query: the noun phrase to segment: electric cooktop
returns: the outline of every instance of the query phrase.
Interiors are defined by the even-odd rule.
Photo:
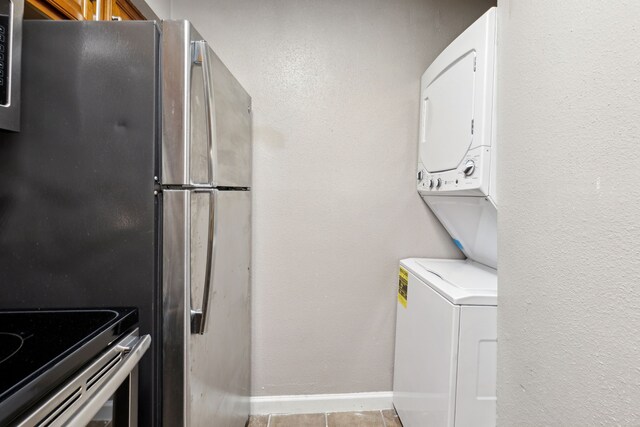
[[[138,322],[138,313],[136,308],[116,308],[118,309],[25,311],[0,311],[0,425],[6,424],[35,404],[120,337],[135,328]]]

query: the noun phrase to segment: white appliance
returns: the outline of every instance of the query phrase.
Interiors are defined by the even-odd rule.
[[[467,257],[493,268],[497,268],[497,223],[495,112],[494,106],[495,90],[496,8],[491,8],[447,47],[428,68],[421,78],[421,94],[418,172],[418,192],[429,206]]]
[[[421,81],[421,104],[418,170],[418,192],[448,231],[456,244],[469,259],[463,260],[410,259],[401,261],[397,312],[394,380],[394,405],[405,427],[433,427],[494,426],[496,421],[497,275],[497,220],[495,116],[494,110],[495,86],[496,11],[493,7],[480,18],[445,49],[425,72]]]
[[[404,427],[470,426],[475,427],[494,426],[496,414],[497,278],[495,270],[469,260],[414,259],[401,260],[397,314],[393,402]]]

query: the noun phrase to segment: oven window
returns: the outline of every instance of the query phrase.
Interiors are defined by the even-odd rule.
[[[113,402],[114,398],[112,395],[109,399],[96,414],[91,422],[86,427],[113,427]]]

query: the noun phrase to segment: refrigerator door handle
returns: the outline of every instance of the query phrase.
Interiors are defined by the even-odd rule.
[[[206,323],[208,312],[210,293],[210,287],[212,279],[212,264],[214,256],[215,244],[215,236],[217,213],[216,190],[196,190],[196,192],[205,192],[209,193],[209,211],[207,239],[207,251],[205,267],[205,281],[203,289],[202,308],[198,309],[191,308],[191,333],[203,335],[206,331]]]
[[[204,83],[204,98],[205,112],[207,124],[207,147],[209,159],[207,168],[208,172],[208,183],[214,185],[214,176],[213,165],[216,160],[214,146],[215,118],[212,111],[213,101],[213,92],[211,84],[211,73],[209,55],[209,48],[207,42],[202,40],[192,42],[192,61],[194,64],[201,65]]]

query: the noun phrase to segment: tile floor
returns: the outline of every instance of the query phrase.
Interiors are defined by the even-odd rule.
[[[282,414],[260,415],[250,417],[248,427],[403,427],[395,411],[391,409],[380,411],[350,412],[307,414],[294,414],[288,415]]]

